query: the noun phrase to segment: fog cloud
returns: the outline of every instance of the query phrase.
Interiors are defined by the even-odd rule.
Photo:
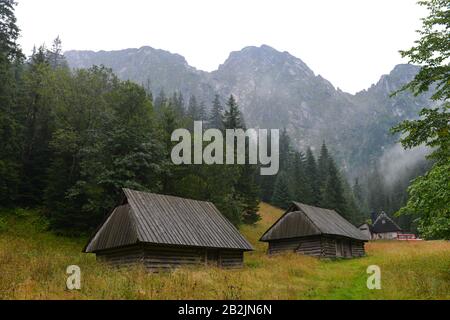
[[[401,144],[396,144],[385,151],[379,162],[380,171],[387,186],[392,186],[397,181],[406,176],[416,165],[425,160],[427,154],[429,154],[429,148],[424,146],[406,150],[402,146]]]

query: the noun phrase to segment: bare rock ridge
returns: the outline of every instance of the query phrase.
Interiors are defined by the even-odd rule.
[[[232,52],[227,60],[214,72],[204,72],[190,66],[184,57],[162,50],[146,47],[116,51],[69,51],[64,54],[71,68],[87,68],[93,65],[104,65],[111,68],[121,79],[134,81],[147,86],[156,94],[162,89],[168,92],[179,91],[186,97],[193,95],[207,103],[211,102],[216,92],[224,98],[231,94],[235,95],[240,105],[248,125],[252,127],[269,128],[287,128],[293,140],[300,149],[309,146],[317,148],[325,140],[350,176],[356,175],[372,161],[376,161],[386,149],[395,143],[396,138],[389,133],[389,128],[402,120],[415,117],[420,109],[431,104],[428,96],[414,97],[406,92],[390,99],[390,94],[412,79],[419,69],[412,65],[397,65],[390,74],[382,76],[378,83],[354,95],[349,94],[337,89],[328,81],[315,73],[300,59],[286,52],[281,52],[267,45],[259,47],[246,47],[240,51]]]

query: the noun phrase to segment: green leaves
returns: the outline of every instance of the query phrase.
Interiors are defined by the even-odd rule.
[[[450,105],[448,101],[450,97],[450,66],[449,62],[450,52],[450,8],[448,0],[419,1],[420,5],[427,7],[429,14],[423,21],[422,30],[418,31],[421,38],[415,42],[416,46],[406,51],[401,51],[402,56],[409,58],[410,62],[419,64],[423,67],[413,80],[399,91],[410,90],[416,95],[429,91],[434,91],[432,98],[442,106],[432,109],[424,109],[419,113],[420,119],[404,121],[391,130],[395,133],[402,133],[401,143],[407,149],[425,144],[431,148],[432,152],[429,158],[436,160],[436,165],[426,175],[415,180],[409,189],[409,199],[407,205],[399,211],[399,214],[412,213],[419,216],[419,230],[425,238],[450,238],[450,151]]]
[[[411,214],[419,217],[419,230],[422,236],[428,239],[450,239],[450,163],[439,165],[437,164],[424,176],[414,180],[408,191],[410,197],[407,205],[399,211],[399,214]]]
[[[415,42],[416,46],[406,51],[401,51],[402,56],[409,58],[411,63],[421,64],[422,68],[413,80],[396,93],[407,90],[412,91],[416,96],[428,91],[434,91],[432,99],[442,106],[432,109],[423,109],[420,113],[420,120],[406,120],[391,130],[395,133],[400,133],[404,135],[401,141],[405,148],[410,148],[424,144],[434,149],[430,157],[440,162],[449,160],[450,128],[450,105],[448,101],[450,97],[450,8],[448,0],[431,0],[427,1],[420,1],[419,4],[426,7],[430,13],[423,21],[422,30],[418,31],[421,38]]]
[[[15,16],[14,11],[16,3],[14,0],[0,0],[0,55],[3,55],[11,62],[15,60],[21,60],[23,56],[17,41],[19,37],[20,30],[16,24],[17,20]]]
[[[109,70],[102,67],[95,67],[88,70],[78,70],[56,84],[55,101],[52,107],[55,117],[55,127],[50,144],[53,155],[48,172],[45,201],[45,206],[49,209],[52,228],[65,233],[69,232],[75,234],[87,232],[94,228],[104,214],[117,204],[120,199],[121,188],[125,187],[147,191],[157,192],[161,189],[160,178],[162,170],[164,149],[157,135],[151,102],[143,88],[130,82],[121,82]]]
[[[450,158],[450,103],[446,103],[441,108],[431,109],[424,109],[419,113],[420,119],[418,120],[408,120],[403,122],[392,129],[392,132],[397,133],[401,133],[404,135],[400,140],[403,146],[407,148],[413,148],[424,144],[430,147],[433,151],[429,157],[439,162],[448,162]]]
[[[428,1],[420,1],[419,4],[426,7],[429,12],[429,16],[423,19],[423,23],[422,30],[418,31],[421,38],[415,42],[415,46],[408,50],[400,52],[403,58],[409,58],[410,63],[419,64],[423,66],[421,70],[414,80],[401,89],[400,91],[410,90],[416,95],[432,90],[436,91],[431,98],[436,101],[447,100],[450,96],[450,67],[449,63],[450,51],[450,7],[447,0],[430,0]]]

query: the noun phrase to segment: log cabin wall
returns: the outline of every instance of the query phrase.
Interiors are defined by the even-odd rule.
[[[162,246],[156,246],[146,245],[144,248],[144,266],[150,271],[168,270],[182,267],[199,265],[205,263],[205,250],[198,248],[190,248]]]
[[[323,256],[322,245],[322,237],[308,237],[306,238],[302,238],[298,240],[298,246],[295,252],[306,255],[310,256],[321,257]]]
[[[351,247],[352,251],[352,256],[355,257],[361,257],[365,256],[365,243],[361,241],[352,241]]]
[[[322,252],[322,257],[325,258],[336,258],[336,252],[337,254],[336,247],[336,239],[332,237],[329,237],[325,236],[321,238]]]
[[[322,257],[327,258],[342,258],[361,257],[365,256],[365,242],[352,239],[353,240],[338,237],[338,238],[334,237],[326,236],[322,238],[322,253],[323,251]],[[337,246],[340,242],[342,251],[341,255],[338,254],[338,250]]]
[[[226,268],[239,268],[243,266],[244,252],[239,250],[210,249],[190,247],[156,246],[150,245],[138,245],[136,246],[126,247],[121,249],[107,250],[97,253],[98,260],[109,264],[113,266],[121,267],[125,267],[137,264],[143,264],[147,270],[154,272],[165,271],[177,268],[189,266],[207,265]]]
[[[276,254],[286,252],[295,252],[307,255],[316,256],[321,256],[321,237],[307,237],[305,238],[299,238],[278,240],[270,241],[268,253],[271,254]]]
[[[129,246],[131,247],[126,247],[108,250],[101,251],[96,253],[97,261],[104,262],[112,266],[117,267],[125,267],[143,263],[144,254],[142,246]]]
[[[243,251],[233,250],[221,250],[220,253],[220,266],[228,269],[239,268],[243,267],[244,255]]]
[[[271,255],[286,252],[294,252],[299,247],[300,241],[297,237],[296,239],[287,239],[270,241],[269,244],[268,253]]]
[[[347,238],[328,236],[318,236],[316,237],[311,237],[288,239],[270,241],[268,253],[272,255],[285,252],[294,252],[310,256],[322,258],[342,258],[361,257],[365,255],[364,246],[364,242],[362,241],[351,240]]]

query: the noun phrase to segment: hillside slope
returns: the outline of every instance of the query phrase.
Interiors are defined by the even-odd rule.
[[[45,231],[46,223],[37,213],[24,210],[0,213],[0,299],[450,299],[450,242],[380,242],[367,244],[368,256],[362,259],[334,261],[320,261],[313,258],[291,254],[269,257],[265,253],[266,245],[258,242],[259,236],[283,213],[278,209],[262,203],[261,208],[262,220],[255,226],[246,226],[241,229],[257,250],[246,255],[244,270],[225,270],[201,267],[190,269],[182,269],[166,274],[148,274],[139,267],[129,270],[116,270],[96,262],[95,256],[80,253],[87,239],[72,239],[59,237]],[[65,289],[66,269],[70,265],[79,265],[82,271],[82,290],[69,292]],[[382,290],[371,291],[366,288],[367,267],[374,264],[380,266],[382,271]]]
[[[270,128],[287,128],[297,148],[304,149],[308,146],[318,148],[325,139],[336,156],[351,177],[357,176],[367,168],[367,164],[380,158],[386,149],[395,144],[397,138],[389,133],[390,128],[401,121],[415,117],[421,108],[430,104],[428,96],[414,97],[408,93],[390,99],[390,94],[411,80],[418,71],[418,67],[411,65],[398,65],[390,74],[382,76],[379,82],[370,88],[355,95],[348,94],[336,88],[320,75],[316,75],[302,60],[286,52],[281,52],[267,45],[259,47],[247,47],[231,53],[229,57],[215,72],[204,72],[191,67],[182,56],[149,47],[108,52],[70,51],[64,54],[72,68],[87,68],[93,65],[102,64],[113,69],[121,79],[131,80],[149,87],[156,96],[162,88],[168,93],[175,91],[183,92],[186,101],[188,96],[193,94],[208,104],[212,101],[214,94],[218,92],[225,100],[231,93],[235,96],[243,112],[249,127]]]

